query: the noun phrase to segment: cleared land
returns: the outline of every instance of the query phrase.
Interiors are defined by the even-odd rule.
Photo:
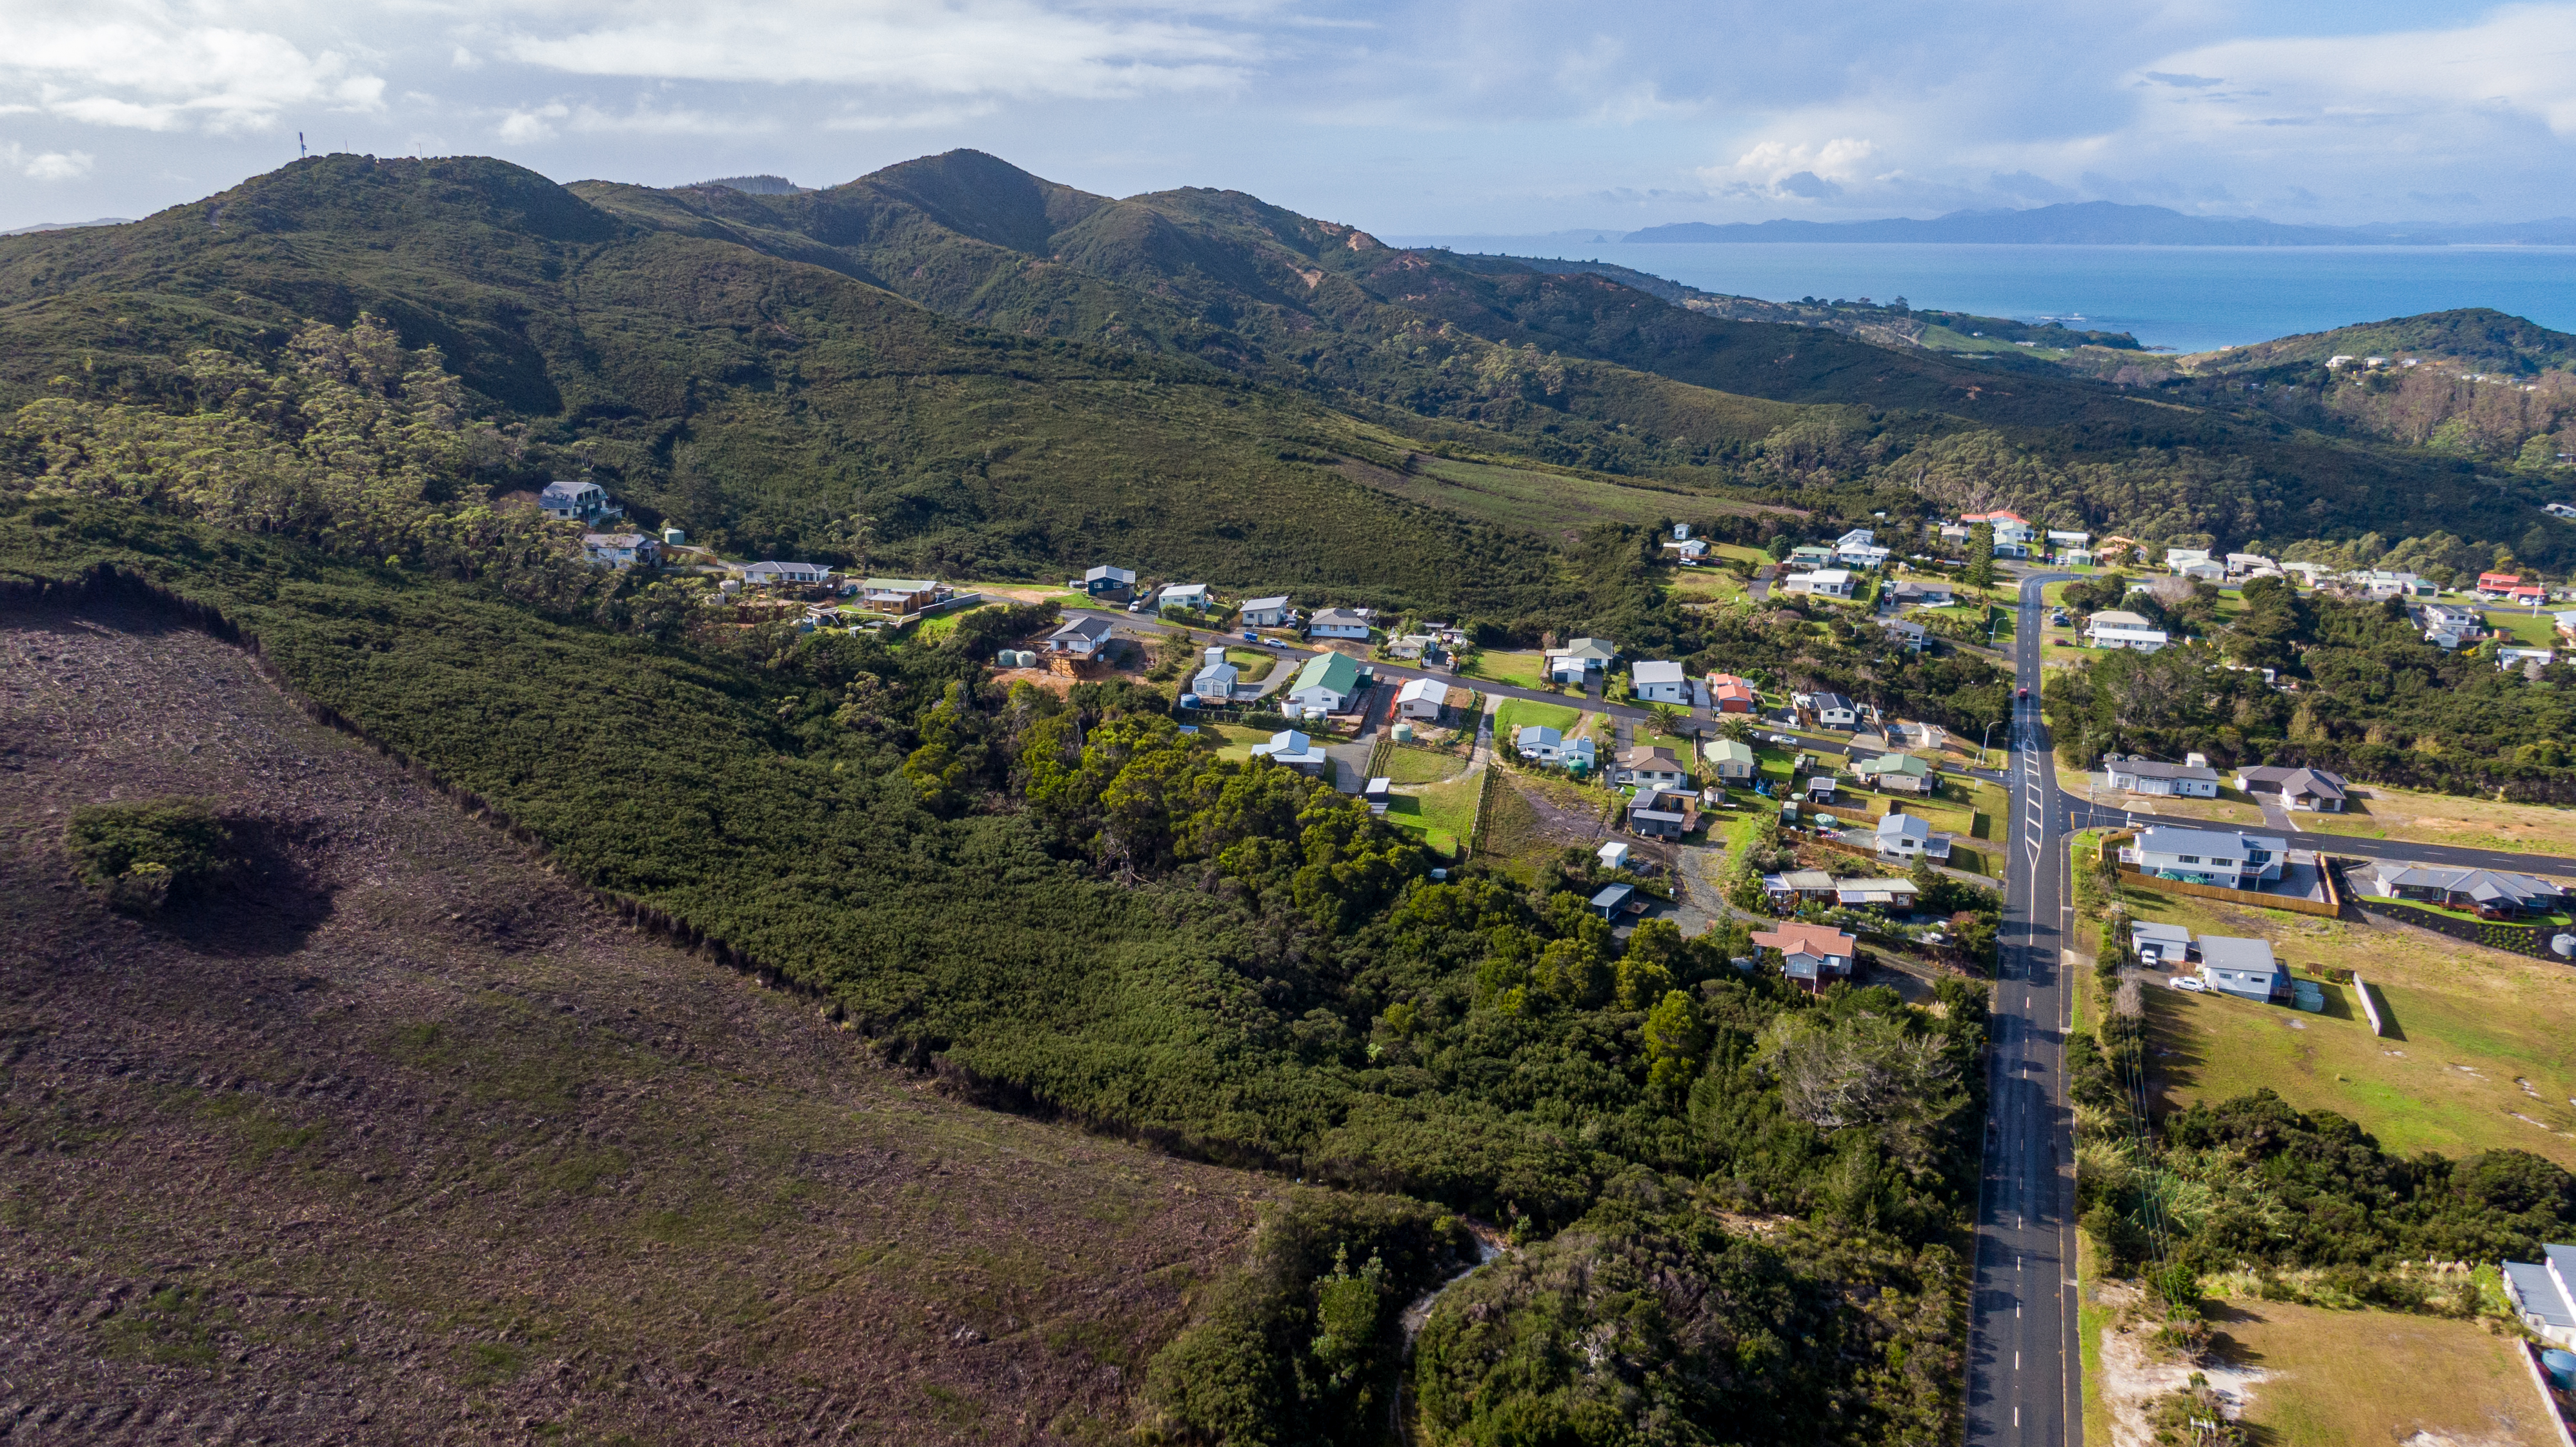
[[[1463,754],[1454,754],[1419,748],[1397,746],[1388,751],[1384,764],[1385,776],[1398,786],[1437,784],[1456,778],[1467,770],[1470,760]]]
[[[2565,855],[2576,854],[2576,809],[2416,792],[2379,785],[2358,785],[2344,815],[2301,813],[2293,816],[2302,830],[2396,840]]]
[[[1558,729],[1562,733],[1571,734],[1583,717],[1582,710],[1572,706],[1549,704],[1523,699],[1505,699],[1497,710],[1495,727],[1497,748],[1507,747],[1513,732],[1519,728],[1533,725]]]
[[[1608,836],[1607,816],[1618,799],[1610,792],[1551,777],[1506,769],[1490,801],[1494,813],[1486,828],[1485,852],[1478,857],[1516,878],[1527,881],[1535,868],[1570,846],[1595,847]]]
[[[2152,988],[2147,991],[2161,1111],[2199,1099],[2225,1099],[2267,1086],[2301,1109],[2331,1109],[2359,1122],[2394,1153],[2432,1148],[2451,1155],[2507,1146],[2530,1150],[2576,1170],[2576,969],[2470,946],[2402,926],[2317,919],[2131,887],[2124,889],[2136,915],[2223,935],[2264,938],[2294,967],[2352,968],[2377,991],[2396,1034],[2376,1038],[2351,988],[2324,983],[2328,1011],[2319,1015],[2229,998]]]
[[[1703,604],[1733,602],[1749,598],[1748,584],[1727,568],[1711,566],[1677,569],[1669,586],[1672,596],[1686,603]]]
[[[1520,652],[1479,650],[1471,656],[1462,671],[1463,676],[1532,689],[1544,688],[1545,657],[1540,651]]]
[[[1140,1366],[1186,1315],[1189,1291],[1238,1252],[1263,1182],[959,1103],[883,1065],[803,1002],[629,930],[388,762],[297,714],[231,648],[143,617],[16,614],[0,621],[0,986],[0,1160],[0,1380],[51,1440],[492,1441],[762,1441],[1047,1442],[1103,1438],[1125,1428]],[[240,815],[253,867],[225,896],[142,923],[106,912],[73,882],[57,841],[73,804],[178,794],[201,795]]]
[[[2215,1329],[2229,1339],[2228,1361],[2263,1374],[2250,1388],[2244,1419],[2278,1447],[2343,1447],[2367,1443],[2469,1443],[2544,1447],[2555,1440],[2525,1368],[2514,1359],[2515,1345],[2476,1322],[2373,1310],[2344,1311],[2257,1300],[2235,1300],[2213,1306]]]
[[[1426,785],[1393,794],[1385,820],[1395,826],[1423,836],[1425,843],[1454,860],[1474,827],[1474,815],[1482,781],[1479,776]]]

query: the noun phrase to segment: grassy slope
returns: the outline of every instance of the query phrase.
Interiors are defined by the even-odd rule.
[[[2506,1440],[2546,1442],[2549,1430],[2526,1369],[2513,1360],[2520,1347],[2478,1323],[2374,1310],[2338,1311],[2269,1301],[2231,1301],[2216,1308],[2216,1328],[2231,1340],[2230,1360],[2262,1369],[2267,1379],[2253,1387],[2244,1419],[2281,1447],[2333,1447],[2366,1442]]]
[[[365,1417],[401,1435],[649,1441],[791,1441],[828,1419],[869,1440],[986,1441],[1016,1422],[1071,1437],[1124,1425],[1137,1370],[1186,1315],[1188,1290],[1239,1251],[1252,1178],[965,1106],[871,1063],[863,1040],[828,1028],[804,1002],[637,935],[384,759],[298,714],[234,651],[158,616],[13,612],[0,630],[14,769],[0,775],[1,979],[17,1044],[0,1071],[0,1248],[14,1392],[23,1403],[122,1409],[240,1422],[279,1441],[344,1436]],[[186,793],[278,826],[260,884],[142,926],[66,889],[57,812],[72,801]]]

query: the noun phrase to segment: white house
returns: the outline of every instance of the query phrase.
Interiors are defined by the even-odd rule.
[[[1753,933],[1751,940],[1757,948],[1776,950],[1782,955],[1784,974],[1813,991],[1828,977],[1849,977],[1856,959],[1857,938],[1830,926],[1799,922],[1784,923],[1776,930]]]
[[[2044,534],[2051,545],[2061,549],[2069,547],[2081,548],[2088,544],[2090,539],[2089,532],[2051,529]]]
[[[2245,577],[2268,572],[2274,576],[2281,572],[2276,561],[2263,555],[2238,552],[2231,552],[2224,556],[2223,564],[2225,574],[2230,577]]]
[[[1181,608],[1196,611],[1205,611],[1212,602],[1208,586],[1203,584],[1174,584],[1162,589],[1157,599],[1158,607]]]
[[[831,570],[821,565],[801,562],[763,561],[749,564],[742,569],[745,582],[757,586],[784,584],[824,584],[830,582]]]
[[[621,514],[624,508],[610,500],[604,489],[595,483],[578,480],[552,480],[538,493],[538,505],[550,518],[594,523],[605,517]]]
[[[1514,741],[1515,749],[1522,758],[1536,762],[1590,768],[1597,759],[1597,744],[1589,737],[1566,741],[1560,730],[1540,725],[1526,725],[1517,730]]]
[[[1602,844],[1594,853],[1602,868],[1615,870],[1626,867],[1631,854],[1631,846],[1622,841],[1613,841]]]
[[[1305,713],[1321,715],[1343,712],[1360,686],[1359,667],[1348,655],[1326,651],[1311,657],[1292,681],[1286,695],[1289,701]]]
[[[1324,608],[1312,613],[1307,630],[1312,636],[1332,638],[1366,640],[1371,632],[1371,609]]]
[[[1111,643],[1116,624],[1110,618],[1095,615],[1085,615],[1065,621],[1044,640],[1043,648],[1048,652],[1061,654],[1077,660],[1088,661],[1098,656]]]
[[[2104,768],[2111,786],[2136,794],[2164,797],[2216,798],[2221,777],[2204,763],[2188,762],[2178,765],[2133,756],[2126,758],[2111,754],[2105,757]]]
[[[2347,795],[2347,780],[2331,771],[2299,766],[2255,766],[2238,770],[2234,785],[2241,793],[2274,795],[2291,811],[2344,812]]]
[[[1681,761],[1670,749],[1639,746],[1619,752],[1615,757],[1613,783],[1661,789],[1680,789],[1688,784],[1688,773]]]
[[[2096,648],[2117,649],[2154,654],[2170,644],[2167,631],[2150,626],[2134,627],[2103,623],[2098,616],[2086,625],[2086,638],[2089,645]]]
[[[2135,844],[2121,848],[2121,862],[2153,877],[2203,885],[2250,890],[2280,879],[2288,847],[2282,837],[2157,825],[2142,830]]]
[[[1694,696],[1682,664],[1669,661],[1642,661],[1633,665],[1631,674],[1632,694],[1638,701],[1677,703],[1688,707]]]
[[[1925,819],[1915,815],[1891,814],[1882,816],[1875,830],[1876,851],[1883,860],[1902,861],[1922,857],[1945,860],[1950,854],[1951,841],[1947,835],[1936,833]]]
[[[2211,557],[2210,550],[2191,548],[2168,548],[2163,561],[2169,570],[2178,574],[2188,567],[2209,562]]]
[[[1719,738],[1709,740],[1702,745],[1702,754],[1719,780],[1749,780],[1758,773],[1758,757],[1749,744],[1730,739]]]
[[[1994,510],[1985,513],[1963,514],[1959,521],[1962,526],[1972,528],[1980,524],[1990,527],[1999,552],[2007,545],[2025,549],[2035,536],[2035,530],[2027,520],[2008,510]]]
[[[1265,743],[1253,745],[1248,752],[1252,757],[1269,759],[1276,763],[1308,773],[1320,773],[1329,763],[1328,755],[1323,750],[1316,748],[1308,734],[1294,730],[1284,730],[1272,735]]]
[[[1855,568],[1874,569],[1884,564],[1891,555],[1891,550],[1887,547],[1875,545],[1873,531],[1865,528],[1856,528],[1848,531],[1836,540],[1833,552],[1834,559]]]
[[[1241,621],[1247,627],[1253,628],[1294,626],[1296,615],[1287,596],[1248,599],[1242,606]]]
[[[1474,697],[1470,690],[1445,684],[1430,678],[1415,678],[1404,684],[1397,697],[1396,713],[1399,718],[1437,722],[1446,710],[1465,707]]]
[[[1783,582],[1783,591],[1789,594],[1804,594],[1840,598],[1849,598],[1853,590],[1853,575],[1848,569],[1820,569],[1815,571],[1790,574]]]
[[[2541,1263],[2503,1262],[2502,1271],[2505,1291],[2525,1326],[2537,1335],[2561,1348],[2576,1348],[2576,1245],[2544,1244]]]
[[[2182,926],[2150,921],[2138,920],[2131,924],[2131,947],[2141,960],[2151,965],[2160,965],[2167,962],[2179,963],[2187,961],[2191,946],[2191,933]]]
[[[2255,939],[2201,935],[2197,942],[2202,959],[2200,976],[2213,989],[2226,994],[2268,1002],[2289,993],[2289,979],[2267,942]]]
[[[1572,639],[1565,647],[1546,650],[1544,655],[1550,680],[1560,682],[1586,683],[1590,674],[1603,672],[1617,655],[1616,646],[1606,640],[1584,637]]]
[[[1191,690],[1204,702],[1231,702],[1239,680],[1239,670],[1227,660],[1223,646],[1212,646],[1205,650],[1203,666],[1192,680]]]
[[[1893,601],[1902,607],[1947,607],[1955,601],[1954,587],[1946,581],[1914,579],[1909,578],[1897,584],[1893,592]]]
[[[2555,651],[2547,648],[2527,648],[2511,647],[2498,649],[2497,664],[2500,670],[2518,669],[2527,664],[2536,663],[2544,667],[2554,663]]]
[[[1812,710],[1820,727],[1839,729],[1851,729],[1857,726],[1859,713],[1851,699],[1837,693],[1822,692],[1794,697],[1792,703]]]
[[[658,561],[660,545],[656,539],[640,533],[586,533],[582,540],[587,560],[593,565],[620,569],[638,565],[651,566]]]

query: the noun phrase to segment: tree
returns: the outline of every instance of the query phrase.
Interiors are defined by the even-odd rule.
[[[1967,567],[1962,580],[1970,586],[1982,590],[1992,586],[1995,579],[1993,556],[1994,531],[1989,524],[1977,524],[1971,531],[1968,544]]]
[[[1683,710],[1668,702],[1657,702],[1650,705],[1647,710],[1649,724],[1656,733],[1669,736],[1678,735],[1685,721]]]

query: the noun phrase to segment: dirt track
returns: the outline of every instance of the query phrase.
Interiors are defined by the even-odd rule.
[[[1141,1365],[1184,1315],[1184,1290],[1239,1254],[1258,1181],[954,1103],[883,1067],[804,1004],[632,933],[374,753],[301,717],[234,649],[140,615],[0,614],[0,1430],[11,1442],[640,1440],[1063,1441],[1125,1425]],[[229,894],[144,924],[105,911],[74,883],[57,844],[66,812],[79,802],[200,795],[241,816],[254,867]]]

